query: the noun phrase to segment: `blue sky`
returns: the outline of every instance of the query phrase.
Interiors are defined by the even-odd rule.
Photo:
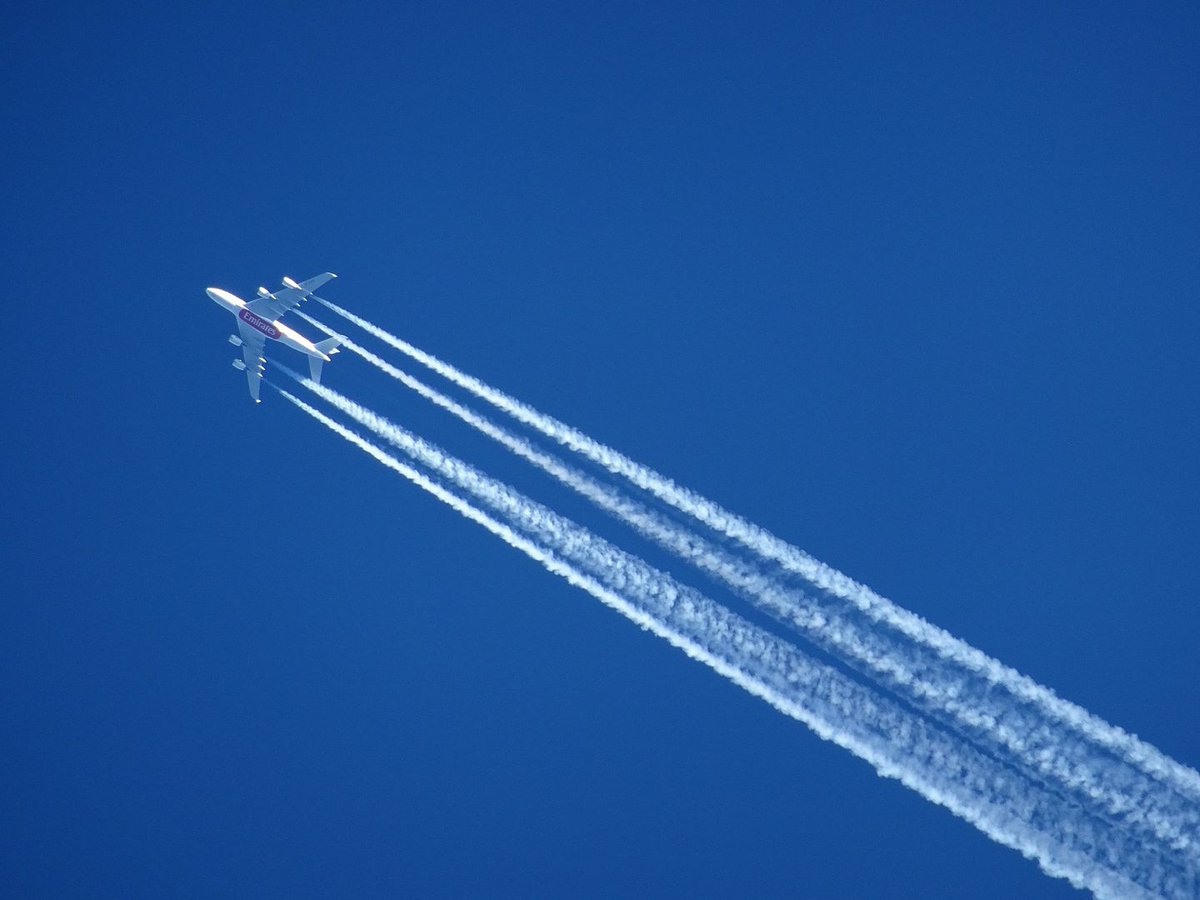
[[[212,284],[240,293],[333,269],[327,296],[715,498],[1190,765],[1200,764],[1197,348],[1200,214],[1200,16],[1188,5],[906,6],[459,4],[175,8],[45,5],[10,11],[0,32],[8,340],[4,358],[4,594],[0,876],[16,897],[393,896],[1072,896],[1072,889],[648,636],[405,484],[272,396],[253,408],[224,339],[232,323],[202,292]],[[578,502],[345,353],[325,381],[572,515],[588,516]],[[587,523],[633,546],[618,528],[593,515]]]

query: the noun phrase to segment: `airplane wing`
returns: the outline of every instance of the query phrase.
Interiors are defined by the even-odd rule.
[[[288,311],[296,307],[314,291],[336,276],[332,273],[326,272],[299,283],[298,288],[286,287],[267,296],[260,296],[246,304],[247,309],[265,319],[272,322],[277,320]]]
[[[258,403],[263,369],[265,337],[258,331],[248,326],[239,319],[238,324],[239,331],[242,341],[242,349],[249,390],[254,402]]]

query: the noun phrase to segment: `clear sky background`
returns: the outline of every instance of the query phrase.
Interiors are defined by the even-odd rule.
[[[3,601],[0,619],[0,875],[7,897],[348,897],[449,896],[1071,897],[1075,891],[600,606],[369,460],[271,394],[253,407],[226,340],[233,321],[203,295],[209,284],[249,297],[258,285],[335,270],[325,295],[722,502],[1190,765],[1200,764],[1200,505],[1197,349],[1200,332],[1200,15],[1193,4],[793,5],[436,3],[283,7],[24,4],[6,10],[0,30],[6,337],[3,358]],[[327,382],[571,514],[587,515],[578,502],[345,353],[326,369]],[[587,522],[637,549],[620,529],[592,514]]]

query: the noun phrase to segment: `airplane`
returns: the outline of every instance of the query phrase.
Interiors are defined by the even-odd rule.
[[[333,337],[314,343],[278,321],[285,313],[313,295],[313,291],[335,277],[333,273],[327,272],[298,283],[289,277],[282,278],[283,289],[272,293],[259,286],[256,299],[247,302],[222,288],[208,287],[206,294],[220,306],[236,316],[239,334],[230,334],[229,343],[242,348],[243,359],[233,359],[233,367],[246,372],[250,394],[255,403],[259,403],[260,384],[265,366],[264,348],[267,337],[307,355],[312,380],[319,383],[323,363],[331,361],[331,355],[337,353],[340,340]]]

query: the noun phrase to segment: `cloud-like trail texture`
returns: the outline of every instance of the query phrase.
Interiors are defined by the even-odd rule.
[[[1072,792],[1098,812],[1146,834],[1187,858],[1196,859],[1197,808],[1138,769],[1119,761],[1076,734],[1041,716],[1038,709],[990,691],[988,681],[904,639],[884,633],[849,610],[835,608],[748,565],[730,553],[675,522],[533,445],[373,354],[350,339],[339,335],[346,347],[409,388],[469,424],[732,590],[840,659],[946,723],[989,752],[997,754],[1037,777]],[[306,315],[304,319],[329,334],[336,332]],[[313,387],[329,400],[333,392]]]
[[[323,305],[359,327],[519,421],[631,483],[724,536],[809,582],[815,589],[847,602],[872,622],[892,629],[943,658],[983,677],[994,688],[1003,689],[1019,701],[1037,707],[1043,715],[1058,722],[1162,782],[1192,805],[1200,801],[1200,773],[1162,753],[1157,748],[1065,699],[1049,689],[873,591],[754,524],[566,424],[531,407],[333,303],[317,298]]]
[[[1196,886],[1194,876],[1058,795],[1042,790],[1003,765],[833,669],[808,658],[796,648],[611,546],[581,527],[541,507],[506,486],[485,477],[431,445],[438,472],[498,508],[511,523],[504,524],[289,393],[277,388],[289,401],[360,449],[554,572],[790,716],[872,764],[881,775],[894,778],[966,819],[992,838],[1036,860],[1045,871],[1104,897],[1189,897]]]

